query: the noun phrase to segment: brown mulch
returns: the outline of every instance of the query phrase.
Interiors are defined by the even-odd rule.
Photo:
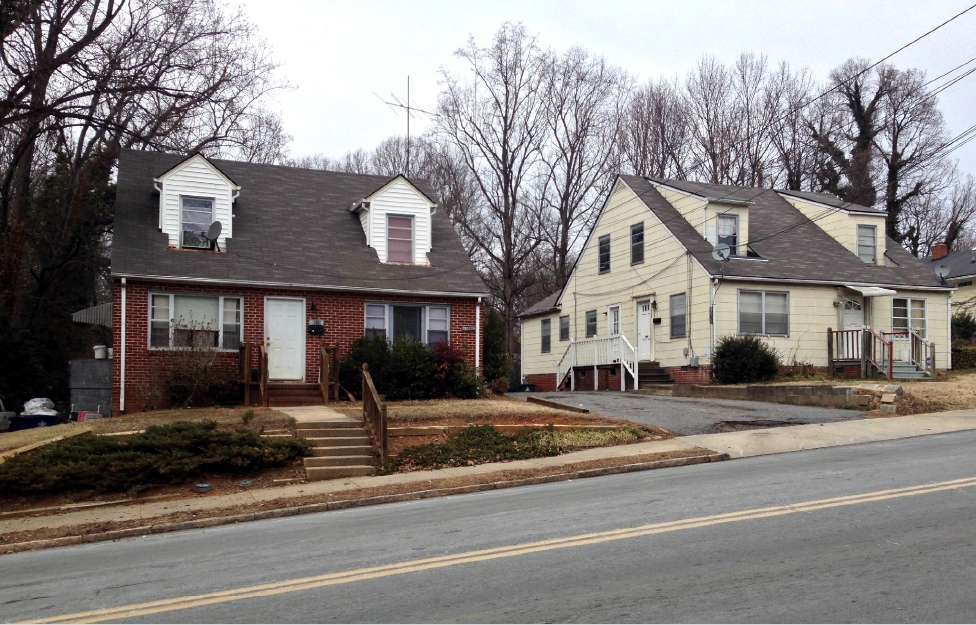
[[[0,554],[4,551],[3,545],[104,532],[145,526],[154,524],[179,522],[263,511],[319,503],[354,500],[389,495],[405,494],[435,489],[453,488],[570,473],[578,471],[710,454],[715,453],[705,449],[690,449],[581,462],[555,467],[520,470],[507,470],[458,478],[446,478],[413,483],[352,490],[236,506],[202,512],[179,512],[152,518],[147,518],[123,522],[108,522],[12,533],[0,535]]]

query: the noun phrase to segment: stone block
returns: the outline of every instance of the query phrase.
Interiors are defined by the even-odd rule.
[[[889,404],[893,403],[897,401],[897,396],[893,393],[884,393],[881,398],[882,403]]]
[[[882,412],[895,414],[897,412],[897,408],[895,404],[890,403],[888,404],[881,404],[880,409]]]

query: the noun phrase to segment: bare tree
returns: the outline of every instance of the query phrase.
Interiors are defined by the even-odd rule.
[[[729,104],[732,92],[732,81],[727,69],[715,57],[703,57],[686,79],[687,100],[691,141],[692,168],[688,172],[691,176],[710,183],[729,183],[733,177],[734,121]]]
[[[472,73],[471,79],[462,80],[441,69],[444,87],[438,100],[437,135],[455,147],[477,182],[483,201],[483,209],[460,224],[469,238],[478,242],[475,259],[502,311],[508,331],[506,349],[512,354],[512,334],[516,319],[518,297],[535,279],[523,270],[539,243],[540,212],[532,205],[529,190],[538,172],[539,159],[546,132],[545,73],[550,64],[549,55],[540,49],[535,38],[520,24],[505,23],[496,33],[490,47],[478,47],[473,38],[454,54],[466,62]]]
[[[817,153],[815,145],[811,140],[808,125],[807,109],[813,98],[813,82],[806,68],[794,73],[786,63],[781,63],[776,72],[770,75],[766,87],[766,95],[774,110],[769,131],[769,137],[775,153],[775,163],[770,175],[776,177],[773,185],[792,190],[812,189],[811,171],[815,168]]]
[[[689,155],[689,125],[687,104],[682,94],[683,90],[676,80],[670,81],[662,79],[657,81],[651,80],[633,92],[625,109],[622,113],[619,146],[623,166],[635,174],[666,178],[685,179]]]

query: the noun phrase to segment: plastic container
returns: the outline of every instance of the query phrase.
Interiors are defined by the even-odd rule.
[[[98,360],[105,359],[107,358],[107,347],[104,345],[94,345],[94,358]]]

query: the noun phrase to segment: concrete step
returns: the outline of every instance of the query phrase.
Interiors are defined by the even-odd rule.
[[[927,373],[921,371],[907,372],[902,372],[894,371],[892,375],[894,379],[926,379],[929,377]]]
[[[643,373],[638,376],[638,381],[642,383],[647,382],[660,382],[669,383],[673,381],[670,375],[666,373],[660,374],[645,374]]]
[[[336,456],[308,457],[303,459],[305,468],[316,467],[353,466],[367,466],[374,465],[376,460],[375,456],[369,455],[353,455],[349,456]]]
[[[360,428],[364,425],[361,419],[356,419],[350,418],[346,420],[333,420],[311,421],[302,421],[297,424],[297,429],[310,429],[323,428],[327,429],[334,428]]]
[[[314,447],[333,447],[356,446],[367,444],[369,443],[369,437],[364,432],[359,436],[329,437],[318,437],[306,438]]]
[[[673,389],[673,384],[645,383],[640,383],[637,390],[638,394],[668,396],[672,395]]]
[[[308,438],[348,437],[355,437],[364,435],[366,431],[361,428],[334,427],[326,428],[309,428],[299,427],[296,431],[298,436]]]
[[[270,408],[294,407],[315,406],[324,404],[321,395],[316,398],[288,397],[275,397],[269,395],[268,404]]]
[[[351,445],[327,447],[328,446],[314,447],[311,450],[311,455],[315,457],[346,456],[364,456],[371,455],[373,450],[372,446],[368,444],[362,444],[358,445]]]
[[[306,476],[309,481],[314,481],[347,477],[362,476],[370,476],[376,474],[376,467],[372,466],[345,466],[341,467],[312,467],[306,468]]]

